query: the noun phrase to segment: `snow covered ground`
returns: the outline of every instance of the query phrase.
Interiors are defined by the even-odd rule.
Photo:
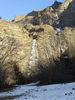
[[[64,84],[47,85],[43,86],[34,86],[35,84],[34,83],[26,85],[21,85],[15,86],[17,87],[13,89],[13,90],[5,92],[0,92],[0,100],[75,100],[75,82],[72,83]]]

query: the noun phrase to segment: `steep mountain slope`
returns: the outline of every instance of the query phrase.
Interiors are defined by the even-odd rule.
[[[60,18],[62,26],[75,27],[75,1],[73,0],[69,5],[67,9],[64,9],[66,10],[62,13]]]
[[[43,10],[34,11],[30,13],[27,15],[20,16],[16,16],[14,20],[10,21],[5,21],[1,19],[0,20],[0,74],[1,72],[0,81],[0,86],[7,85],[20,84],[24,84],[33,81],[41,80],[41,83],[45,84],[50,83],[48,84],[55,83],[68,82],[75,81],[75,44],[75,31],[74,24],[75,26],[74,16],[71,16],[71,14],[74,15],[75,15],[75,6],[74,8],[75,1],[70,0],[66,0],[64,3],[60,3],[56,1],[51,7],[48,7]],[[70,17],[69,15],[68,17],[68,12],[70,13]]]

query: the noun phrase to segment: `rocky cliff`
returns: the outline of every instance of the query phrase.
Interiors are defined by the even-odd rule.
[[[43,10],[34,11],[30,13],[27,15],[20,16],[16,16],[14,20],[10,21],[5,21],[1,19],[0,20],[0,75],[0,84],[1,88],[3,86],[17,84],[23,84],[33,81],[41,80],[42,83],[51,83],[66,82],[75,81],[75,44],[75,27],[74,29],[75,21],[74,17],[75,13],[75,6],[74,8],[75,1],[69,0],[67,0],[63,3],[57,2],[57,1],[50,7],[48,7]]]
[[[75,1],[73,0],[69,5],[67,9],[65,9],[65,11],[61,14],[60,19],[61,24],[62,22],[62,26],[75,27]]]

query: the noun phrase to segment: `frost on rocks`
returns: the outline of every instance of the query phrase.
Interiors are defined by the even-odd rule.
[[[54,33],[57,35],[58,35],[58,32]]]
[[[58,25],[60,23],[59,20],[56,20],[55,24],[56,23]]]

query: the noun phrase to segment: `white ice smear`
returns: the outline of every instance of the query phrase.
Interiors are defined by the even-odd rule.
[[[37,40],[35,39],[33,39],[32,48],[31,49],[29,61],[29,68],[31,68],[37,65],[35,64],[38,64],[38,51]]]
[[[59,28],[54,28],[58,31],[61,31],[61,29]]]
[[[59,24],[59,20],[58,19],[55,23],[58,25]]]
[[[39,84],[41,82],[39,81],[38,81],[34,83],[27,84],[27,86],[35,86]]]
[[[62,84],[50,85],[42,86],[38,86],[24,85],[20,85],[16,87],[16,88],[11,91],[7,92],[4,92],[0,93],[0,100],[5,97],[5,98],[8,97],[8,99],[2,99],[5,100],[9,100],[9,97],[13,96],[15,97],[12,97],[12,100],[26,100],[24,99],[29,100],[75,100],[75,81],[74,83]],[[16,96],[16,95],[21,95],[17,97]],[[34,84],[36,83],[31,83]]]

